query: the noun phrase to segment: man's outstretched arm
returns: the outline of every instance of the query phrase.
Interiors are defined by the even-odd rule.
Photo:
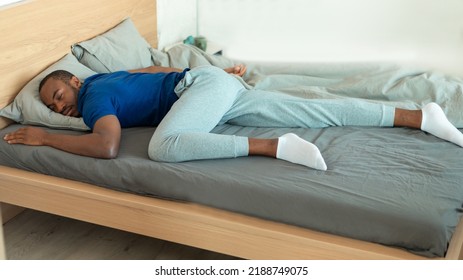
[[[169,67],[157,66],[150,66],[144,68],[128,70],[128,72],[134,73],[138,72],[145,73],[159,73],[164,72],[162,73],[177,72],[181,72],[184,70],[182,69]],[[227,73],[236,75],[242,77],[245,73],[247,69],[247,68],[244,64],[241,64],[231,67],[223,69]]]
[[[121,130],[119,120],[113,115],[108,115],[99,119],[95,125],[92,133],[81,135],[72,135],[49,133],[42,128],[34,127],[25,127],[4,136],[4,140],[11,144],[21,144],[37,146],[48,146],[68,152],[80,155],[98,158],[104,158],[108,159],[117,157],[121,135]]]
[[[168,67],[158,66],[148,66],[148,67],[137,69],[128,70],[127,72],[136,73],[164,73],[177,72],[181,72],[184,70],[177,68]]]

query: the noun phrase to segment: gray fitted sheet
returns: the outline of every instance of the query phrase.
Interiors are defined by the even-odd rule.
[[[47,147],[31,147],[20,145],[9,145],[0,140],[0,164],[90,183],[108,188],[176,200],[188,201],[335,234],[402,248],[418,254],[429,256],[443,256],[461,213],[463,198],[463,149],[455,145],[438,139],[421,131],[402,128],[378,128],[336,127],[324,129],[280,129],[246,128],[228,125],[215,128],[214,133],[245,135],[257,137],[275,137],[291,131],[316,144],[320,149],[328,166],[328,172],[317,171],[283,161],[262,157],[247,157],[234,159],[208,160],[170,164],[150,161],[147,156],[148,141],[156,128],[136,128],[124,129],[119,157],[113,160],[103,160],[74,155]],[[13,125],[1,131],[1,136],[20,127]],[[82,133],[69,131],[73,134]]]

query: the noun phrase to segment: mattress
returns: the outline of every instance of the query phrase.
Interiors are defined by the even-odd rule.
[[[225,124],[214,129],[213,133],[241,135],[262,138],[276,137],[291,131],[317,145],[322,153],[329,168],[324,172],[266,157],[247,157],[232,159],[208,160],[179,163],[160,163],[148,160],[147,147],[155,127],[143,127],[123,129],[119,155],[116,159],[106,160],[74,155],[51,148],[8,144],[0,140],[0,164],[8,166],[69,179],[91,183],[102,187],[149,196],[192,202],[301,227],[405,249],[414,253],[431,257],[444,256],[450,239],[462,213],[463,193],[463,167],[461,163],[463,149],[418,130],[399,128],[336,127],[320,129],[252,128]],[[1,136],[17,129],[22,125],[14,124],[1,131]],[[66,133],[77,135],[82,132],[70,131]],[[61,131],[47,129],[52,133]]]

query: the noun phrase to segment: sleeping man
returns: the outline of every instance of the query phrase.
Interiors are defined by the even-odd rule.
[[[52,110],[63,115],[77,117],[82,116],[84,121],[91,129],[90,133],[77,136],[47,132],[39,127],[24,127],[3,137],[10,144],[45,145],[80,155],[101,158],[116,158],[121,137],[121,128],[140,126],[157,126],[149,144],[148,153],[150,159],[163,162],[177,162],[206,159],[229,158],[256,155],[272,157],[320,170],[327,170],[324,159],[315,145],[291,133],[272,139],[249,138],[241,136],[213,134],[211,130],[218,125],[226,123],[243,126],[262,127],[290,127],[319,128],[333,126],[375,126],[386,127],[399,126],[420,129],[463,147],[463,134],[450,123],[441,108],[435,103],[428,104],[420,110],[407,110],[354,99],[331,100],[305,99],[279,93],[246,89],[234,75],[242,76],[246,70],[245,66],[240,65],[223,70],[209,65],[186,70],[158,67],[152,67],[136,70],[93,75],[82,82],[71,73],[62,70],[54,71],[42,80],[39,90],[42,101]]]

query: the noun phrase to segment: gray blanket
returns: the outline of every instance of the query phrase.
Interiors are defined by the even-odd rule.
[[[461,107],[463,103],[463,79],[428,71],[393,64],[361,63],[351,63],[331,64],[327,63],[299,64],[267,64],[247,62],[248,72],[243,78],[244,82],[250,87],[286,93],[307,98],[319,98],[323,99],[342,98],[355,98],[366,99],[370,101],[388,104],[407,109],[417,109],[432,101],[438,103],[443,108],[451,122],[459,128],[463,128],[463,111]],[[155,58],[159,65],[182,68],[204,65],[213,65],[223,68],[232,66],[241,62],[232,60],[222,56],[210,55],[193,46],[185,45],[178,45],[165,52],[153,50]]]

